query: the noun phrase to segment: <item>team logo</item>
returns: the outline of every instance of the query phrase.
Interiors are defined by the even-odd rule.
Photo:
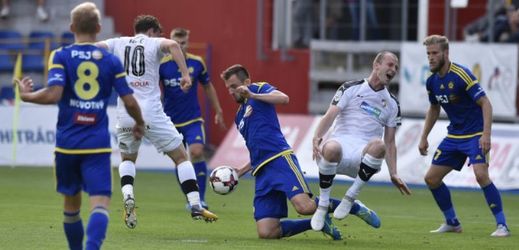
[[[244,117],[248,117],[252,114],[253,108],[249,105],[247,105],[245,110]]]
[[[377,108],[372,106],[365,102],[362,102],[360,106],[360,108],[366,112],[368,114],[377,118],[379,118],[381,114],[382,113],[380,109]]]
[[[448,87],[449,89],[453,89],[454,88],[454,84],[452,81],[448,83]]]
[[[193,73],[194,72],[194,68],[193,67],[189,67],[188,69],[189,73]]]
[[[440,89],[445,89],[444,85],[442,83],[440,86]]]
[[[335,105],[338,103],[344,92],[344,88],[341,86],[337,91],[332,100],[332,104]]]
[[[94,50],[92,53],[92,57],[97,60],[99,60],[103,58],[102,52],[98,50]]]
[[[387,104],[386,100],[384,99],[382,99],[381,102],[382,102],[382,106],[385,108]]]

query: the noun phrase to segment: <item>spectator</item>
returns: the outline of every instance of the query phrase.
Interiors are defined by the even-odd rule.
[[[317,29],[316,26],[318,22],[318,19],[316,11],[318,11],[317,2],[314,0],[300,0],[295,2],[294,17],[294,22],[296,26],[295,33],[295,38],[294,47],[299,48],[308,48],[311,38],[315,35]]]
[[[44,7],[45,3],[45,0],[36,0],[37,6],[36,15],[39,20],[43,22],[46,22],[49,18],[49,16],[47,12]],[[5,19],[9,18],[10,10],[10,5],[9,0],[2,0],[2,8],[0,11],[0,18]]]

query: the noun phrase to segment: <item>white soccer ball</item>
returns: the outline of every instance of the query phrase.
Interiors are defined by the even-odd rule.
[[[209,181],[214,192],[222,195],[226,195],[230,193],[235,190],[238,184],[238,173],[232,167],[226,166],[219,166],[212,171],[209,177]]]

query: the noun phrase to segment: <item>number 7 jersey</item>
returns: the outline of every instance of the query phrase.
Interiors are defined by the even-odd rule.
[[[63,86],[62,96],[58,104],[59,108],[56,139],[56,151],[67,154],[77,154],[111,152],[110,141],[110,135],[108,129],[108,118],[106,112],[109,98],[114,88],[121,97],[132,93],[125,80],[125,74],[121,63],[115,56],[92,44],[75,44],[53,51],[49,59],[48,86]]]
[[[160,98],[161,93],[159,85],[159,72],[160,62],[164,54],[160,49],[160,45],[164,38],[157,38],[149,37],[143,34],[139,34],[133,37],[126,37],[114,38],[104,41],[108,46],[108,50],[113,53],[122,61],[127,75],[126,80],[134,92],[134,95],[138,102],[141,108],[145,121],[153,121],[154,117],[163,113],[162,104]],[[124,119],[119,120],[122,122],[121,126],[127,126],[133,123],[126,111],[123,104],[118,99],[118,116]]]

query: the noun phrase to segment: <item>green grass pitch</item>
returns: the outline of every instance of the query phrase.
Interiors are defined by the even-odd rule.
[[[192,220],[185,208],[185,201],[173,172],[138,172],[136,182],[136,198],[138,209],[138,227],[133,230],[127,229],[122,220],[122,201],[116,169],[113,173],[114,185],[109,228],[103,249],[299,249],[503,249],[519,249],[519,194],[502,193],[506,215],[513,237],[495,239],[488,235],[495,229],[494,221],[481,192],[452,190],[453,201],[464,229],[464,233],[435,235],[428,233],[442,222],[442,216],[427,189],[414,187],[412,196],[404,197],[393,186],[379,186],[369,185],[363,189],[359,198],[378,213],[382,221],[381,229],[373,229],[353,215],[341,221],[333,220],[343,233],[344,241],[333,241],[319,232],[308,231],[293,237],[276,240],[261,240],[257,238],[256,229],[252,214],[253,178],[242,178],[236,191],[228,196],[217,195],[208,189],[207,200],[211,210],[219,215],[219,221],[213,224]],[[62,198],[54,190],[54,180],[51,168],[18,168],[0,167],[0,249],[67,249],[66,242],[62,227]],[[333,189],[333,196],[342,197],[348,185],[338,182]],[[88,215],[88,200],[83,198],[82,216],[85,226]],[[317,185],[314,181],[310,187],[317,193]],[[289,216],[293,218],[298,217],[292,209]]]

